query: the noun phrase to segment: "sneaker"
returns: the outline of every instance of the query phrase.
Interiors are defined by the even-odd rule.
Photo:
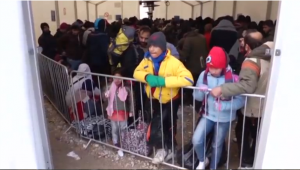
[[[167,155],[167,152],[163,149],[159,149],[156,154],[152,161],[153,164],[158,164],[162,163]]]
[[[200,169],[198,170],[204,169],[208,166],[209,162],[209,160],[207,157],[204,162],[199,162],[198,166],[196,168],[197,170]]]

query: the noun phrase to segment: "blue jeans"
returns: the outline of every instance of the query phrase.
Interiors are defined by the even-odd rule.
[[[224,141],[229,129],[230,123],[231,122],[221,122],[217,123],[203,117],[202,117],[194,133],[192,141],[199,161],[204,162],[205,158],[205,146],[206,138],[207,134],[214,130],[214,133],[212,145],[212,155],[210,165],[210,169],[217,169],[217,166],[219,162],[222,152]]]
[[[77,70],[79,66],[82,62],[81,60],[77,60],[69,59],[68,57],[67,61],[70,63],[72,71],[73,70]]]

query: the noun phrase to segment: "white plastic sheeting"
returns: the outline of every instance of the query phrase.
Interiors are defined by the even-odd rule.
[[[32,1],[32,7],[34,22],[34,27],[37,38],[41,33],[40,25],[43,21],[48,23],[52,32],[55,33],[58,26],[63,22],[71,24],[77,19],[94,21],[98,17],[105,17],[105,13],[109,14],[107,18],[110,23],[116,20],[116,15],[121,15],[122,18],[128,18],[134,16],[140,18],[140,12],[145,11],[140,9],[139,1],[82,1]],[[168,1],[171,3],[167,7],[165,1],[155,2],[155,4],[160,5],[154,9],[153,18],[165,18],[170,19],[175,16],[179,16],[183,19],[195,18],[202,15],[204,17],[210,17],[215,19],[221,16],[230,15],[235,17],[239,14],[242,14],[251,16],[252,20],[257,21],[269,19],[275,20],[277,17],[278,5],[278,1]],[[51,15],[51,11],[55,11],[55,20],[52,20]]]

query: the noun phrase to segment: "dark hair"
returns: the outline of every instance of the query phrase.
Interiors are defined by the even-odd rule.
[[[267,20],[262,24],[268,26],[269,27],[273,27],[274,25],[273,21],[271,20]]]
[[[259,32],[259,31],[252,29],[246,31],[246,36],[244,38],[245,45],[247,44],[250,48],[252,50],[262,45],[262,43],[263,45],[262,40],[260,40],[256,39],[251,36],[252,33]]]
[[[63,57],[61,63],[63,65],[66,67],[71,67],[71,65],[67,60],[65,57]]]
[[[121,74],[119,75],[123,76],[124,70],[122,67],[120,67],[116,68],[113,72],[113,75],[117,74]]]
[[[151,28],[147,26],[141,26],[139,29],[140,32],[147,32],[151,33]]]

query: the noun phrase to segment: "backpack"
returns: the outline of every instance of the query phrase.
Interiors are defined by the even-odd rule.
[[[116,37],[117,38],[112,39],[108,49],[109,63],[110,61],[111,66],[117,66],[119,62],[118,58],[119,58],[128,47],[133,41],[135,36],[135,30],[134,28],[129,26],[123,25],[119,31]]]

